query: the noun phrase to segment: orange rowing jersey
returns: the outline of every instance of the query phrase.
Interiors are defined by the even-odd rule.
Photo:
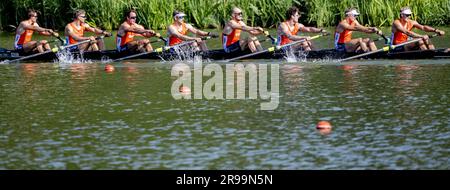
[[[402,32],[397,30],[392,37],[391,42],[392,45],[396,45],[407,41],[409,36]],[[407,31],[411,31],[413,27],[413,21],[409,20],[403,25],[402,23],[402,25]]]
[[[28,29],[23,32],[23,33],[19,35],[20,34],[16,34],[15,41],[15,48],[17,49],[19,45],[22,45],[30,41],[31,41],[32,35],[34,31]]]
[[[85,28],[83,25],[78,29],[72,24],[74,23],[71,23],[69,24],[72,29],[72,32],[76,35],[81,37],[84,36],[84,32]],[[78,42],[79,41],[77,41],[70,36],[66,36],[66,40],[68,44],[74,44]]]
[[[183,40],[171,34],[169,34],[169,46],[172,46],[180,43],[184,41]],[[181,28],[181,32],[179,29],[178,32],[183,35],[187,35],[188,31],[185,23],[183,23]],[[174,25],[173,23],[172,25]]]
[[[340,33],[336,32],[335,33],[335,46],[337,46],[339,44],[343,44],[348,42],[352,40],[352,31],[347,29]],[[356,24],[356,23],[350,20],[347,20],[350,26],[355,26]]]
[[[296,24],[295,22],[294,27],[292,30],[291,28],[287,22],[283,22],[282,24],[285,24],[288,28],[289,31],[291,35],[296,35],[298,33],[300,26],[297,22]],[[279,35],[278,38],[278,45],[282,45],[290,43],[292,41],[285,35]]]
[[[126,44],[134,40],[135,33],[133,32],[128,32],[130,31],[126,32],[124,36],[119,36],[117,33],[116,40],[116,45],[117,49],[121,49],[121,47],[122,47]]]
[[[232,32],[228,35],[227,35],[223,33],[222,36],[222,42],[224,49],[229,46],[237,42],[239,42],[240,39],[241,29],[236,29],[236,28],[232,30]]]

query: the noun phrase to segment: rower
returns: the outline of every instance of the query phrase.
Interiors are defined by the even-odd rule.
[[[134,37],[137,36],[141,36],[149,38],[155,36],[160,38],[160,34],[154,31],[149,29],[145,29],[143,26],[136,23],[137,14],[136,10],[127,11],[125,15],[126,19],[120,26],[117,33],[116,42],[116,47],[119,52],[125,51],[132,52],[152,52],[153,50],[149,39],[135,40]]]
[[[354,52],[363,51],[361,52],[376,51],[377,49],[374,41],[368,38],[360,38],[352,39],[352,31],[358,31],[368,33],[375,33],[379,35],[383,35],[381,31],[375,27],[365,27],[359,24],[360,23],[356,20],[359,15],[359,13],[356,8],[350,8],[345,11],[345,19],[340,22],[336,28],[335,37],[335,49],[339,52]]]
[[[222,43],[224,50],[228,53],[235,52],[244,51],[249,48],[251,52],[263,51],[263,49],[261,45],[256,36],[259,35],[264,34],[263,28],[259,27],[251,27],[246,25],[243,21],[243,16],[242,12],[238,7],[234,7],[231,12],[232,19],[226,23],[223,30],[222,39]],[[240,39],[241,31],[247,31],[250,35],[246,38]]]
[[[305,51],[311,51],[312,47],[311,38],[308,36],[300,36],[296,34],[300,31],[304,32],[321,33],[321,32],[326,33],[326,30],[313,27],[307,27],[302,24],[298,22],[301,13],[297,7],[290,7],[286,13],[286,21],[282,22],[278,27],[277,31],[278,37],[277,41],[279,46],[291,43],[292,41],[305,40],[304,42],[291,46],[292,48],[297,49],[301,49]]]
[[[107,36],[111,36],[111,33],[92,27],[85,23],[86,17],[86,12],[83,10],[77,10],[74,14],[74,21],[66,25],[65,29],[65,33],[67,44],[74,44],[78,42],[88,40],[92,40],[88,43],[80,44],[80,45],[69,48],[72,52],[77,50],[82,51],[93,51],[104,50],[104,45],[103,40],[98,40],[93,36],[88,37],[84,37],[84,31],[86,30],[92,32],[96,34],[101,34]]]
[[[48,36],[52,35],[58,38],[59,34],[50,29],[40,27],[37,23],[37,19],[38,15],[37,11],[30,9],[28,12],[28,20],[25,20],[20,23],[16,30],[15,43],[14,42],[15,50],[20,52],[29,53],[41,53],[50,50],[51,48],[47,40],[42,40],[38,42],[36,41],[31,41],[32,36],[35,31],[42,35]]]
[[[395,45],[403,43],[409,40],[407,38],[422,38],[423,40],[403,46],[396,47],[393,51],[399,51],[424,50],[431,50],[435,49],[434,45],[431,42],[428,35],[421,35],[416,33],[411,30],[414,28],[416,28],[426,32],[434,32],[440,35],[444,35],[446,32],[428,26],[419,24],[418,22],[410,19],[412,12],[409,7],[403,7],[400,11],[400,18],[394,21],[392,27],[391,45]]]
[[[173,46],[179,44],[184,41],[195,41],[192,43],[190,43],[190,46],[194,47],[195,51],[208,51],[205,41],[198,37],[193,37],[187,36],[188,32],[194,33],[198,36],[208,36],[217,37],[217,34],[214,34],[210,32],[201,31],[201,30],[195,28],[190,24],[185,23],[184,19],[186,15],[182,12],[175,10],[173,13],[173,21],[174,21],[168,28],[167,32],[169,40],[168,39],[168,44],[169,46]]]

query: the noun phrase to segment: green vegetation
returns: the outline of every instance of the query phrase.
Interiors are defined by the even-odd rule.
[[[60,29],[71,20],[73,10],[78,9],[86,9],[89,23],[107,29],[116,29],[123,20],[123,12],[131,8],[136,8],[138,12],[138,22],[143,25],[154,29],[163,29],[172,22],[172,11],[176,9],[184,11],[188,16],[187,20],[200,28],[217,28],[223,25],[230,17],[230,11],[233,6],[237,6],[243,9],[245,18],[248,25],[257,25],[265,27],[274,27],[279,21],[283,20],[286,9],[292,5],[297,5],[304,13],[301,22],[311,25],[326,26],[333,26],[342,18],[344,10],[349,7],[358,7],[361,13],[360,22],[364,24],[380,26],[389,26],[398,15],[398,11],[401,7],[409,5],[415,13],[414,18],[423,24],[434,25],[448,25],[450,21],[450,0],[444,0],[167,0],[163,1],[159,0],[9,0],[0,5],[0,29],[5,30],[7,25],[16,25],[26,17],[27,8],[33,8],[41,12],[39,19],[40,24],[46,27]]]
[[[307,7],[307,17],[308,15],[307,23],[315,23],[320,26],[333,26],[337,24],[344,14],[343,11],[349,7],[357,7],[361,14],[360,18],[358,20],[362,23],[374,26],[389,26],[399,15],[399,11],[401,7],[408,6],[412,9],[414,18],[422,24],[433,25],[446,25],[450,24],[450,0],[304,0],[300,2]]]

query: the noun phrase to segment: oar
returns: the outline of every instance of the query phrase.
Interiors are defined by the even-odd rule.
[[[164,41],[166,43],[167,43],[167,39],[166,39],[161,36],[159,36],[158,39],[151,41],[149,42],[152,43]]]
[[[386,52],[392,49],[413,43],[417,42],[423,39],[421,38],[420,38],[413,40],[409,41],[396,45],[394,45],[386,46],[378,50],[370,52],[368,52],[361,54],[350,57],[341,60],[339,61],[343,62],[354,59],[362,57],[373,54],[381,52]],[[433,35],[428,38],[432,38],[438,35],[436,34]]]
[[[307,40],[305,39],[301,40],[295,41],[294,42],[287,44],[279,46],[274,46],[262,51],[260,51],[248,54],[233,58],[226,60],[222,61],[224,62],[228,62],[237,60],[245,58],[254,56],[260,54],[268,52],[273,52],[276,50],[291,46],[305,41]],[[329,33],[325,33],[311,37],[311,40],[319,38],[319,37],[329,35]]]
[[[276,39],[270,35],[268,31],[264,31],[264,35],[272,41],[272,44],[276,44],[277,43],[277,39]]]
[[[35,57],[49,53],[53,52],[54,53],[58,52],[59,50],[63,50],[67,48],[68,48],[82,44],[92,41],[90,40],[86,40],[73,44],[65,46],[57,47],[53,48],[50,50],[39,53],[34,54],[27,56],[12,60],[7,60],[2,63],[11,63],[20,61]],[[104,38],[104,36],[100,36],[95,39],[100,39]]]
[[[166,51],[172,48],[178,47],[195,42],[195,40],[190,40],[188,41],[182,42],[182,43],[171,46],[166,46],[158,48],[153,51],[154,52],[160,53],[164,51]],[[144,52],[136,54],[135,54],[128,56],[120,58],[111,61],[114,62],[120,61],[137,57],[145,55],[152,53],[152,52]],[[202,37],[202,40],[205,40],[213,38],[210,36],[206,36],[208,37]]]

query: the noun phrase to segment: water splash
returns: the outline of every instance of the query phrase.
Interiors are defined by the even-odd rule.
[[[80,56],[75,56],[77,55],[73,54],[68,50],[63,50],[56,53],[57,59],[54,60],[54,63],[65,64],[71,64],[88,63],[92,63],[92,61],[91,60],[87,60],[83,58],[83,53],[81,50],[79,54],[78,55]]]
[[[160,57],[162,61],[162,62],[177,63],[181,62],[186,63],[201,63],[204,61],[202,57],[202,53],[198,51],[197,51],[195,47],[188,44],[181,46],[172,48],[170,55],[171,56],[166,56],[166,60],[161,55]]]

